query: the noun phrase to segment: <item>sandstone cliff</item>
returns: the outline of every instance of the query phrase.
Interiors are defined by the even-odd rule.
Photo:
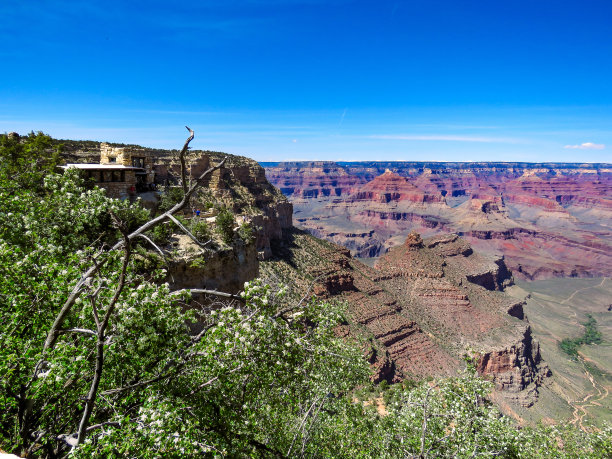
[[[266,178],[264,169],[255,161],[249,158],[217,152],[194,150],[190,150],[188,176],[194,178],[211,166],[227,156],[226,165],[207,178],[200,193],[199,202],[197,196],[192,202],[192,207],[196,208],[206,201],[224,205],[232,209],[240,222],[249,222],[255,230],[255,245],[259,258],[269,258],[271,241],[282,238],[283,230],[292,227],[293,206]],[[159,187],[176,185],[181,171],[176,156],[178,151],[147,148],[132,146],[142,150],[152,157],[155,182]],[[97,163],[100,159],[100,142],[62,140],[63,148],[63,155],[68,162],[84,162]],[[118,144],[112,146],[124,146]]]

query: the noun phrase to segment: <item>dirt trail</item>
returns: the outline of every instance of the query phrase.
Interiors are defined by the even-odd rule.
[[[592,387],[581,400],[572,400],[561,393],[559,393],[573,409],[572,418],[569,423],[577,426],[585,432],[587,429],[584,424],[585,419],[589,414],[588,407],[601,406],[602,401],[608,397],[610,393],[609,388],[597,381],[588,369],[586,364],[589,359],[579,353],[578,358],[582,366],[585,375]],[[599,284],[575,290],[569,297],[558,304],[570,306],[568,304],[576,295],[589,289],[602,287],[606,281],[611,279],[605,276]],[[575,310],[569,308],[570,317],[578,322],[578,317]],[[548,334],[554,339],[561,342],[561,338],[557,336],[549,330]],[[540,308],[545,306],[535,299],[533,294],[532,300],[539,304]]]
[[[609,393],[609,389],[605,386],[596,381],[592,374],[588,370],[585,363],[587,359],[580,355],[579,357],[586,375],[593,387],[594,391],[587,394],[582,400],[574,402],[568,400],[568,403],[574,408],[573,415],[573,419],[569,422],[574,425],[578,424],[581,430],[585,431],[587,430],[583,424],[584,418],[589,414],[586,408],[594,406],[601,406],[601,401],[608,397]],[[593,399],[589,401],[592,397]]]
[[[601,283],[595,286],[583,287],[585,288],[578,289],[571,294],[567,299],[563,300],[560,304],[565,304],[569,301],[573,299],[576,294],[582,291],[588,290],[592,288],[597,288],[603,286],[603,285],[608,278],[604,277],[601,282]]]

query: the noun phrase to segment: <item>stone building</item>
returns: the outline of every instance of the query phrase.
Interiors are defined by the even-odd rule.
[[[155,175],[153,168],[153,160],[151,154],[144,149],[136,147],[113,147],[106,143],[101,143],[100,148],[100,165],[120,165],[128,167],[141,168],[141,172],[136,172],[138,183],[147,184],[154,183]]]
[[[108,196],[122,199],[153,189],[155,176],[151,154],[143,149],[135,147],[113,147],[106,143],[100,143],[100,164],[67,164],[64,169],[73,168],[80,169],[85,179],[92,179],[96,185],[107,190]]]

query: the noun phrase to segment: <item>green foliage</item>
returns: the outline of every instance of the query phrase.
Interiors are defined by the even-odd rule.
[[[192,219],[191,224],[191,228],[190,229],[192,233],[199,241],[204,242],[208,241],[212,235],[210,228],[205,220],[197,219]]]
[[[585,327],[585,332],[583,336],[583,344],[600,344],[602,340],[601,334],[597,329],[597,324],[595,318],[593,318],[591,314],[587,314],[587,318],[588,318],[587,322],[583,323]]]
[[[595,318],[593,318],[591,314],[587,314],[587,322],[581,324],[585,327],[584,336],[572,339],[566,338],[561,341],[559,345],[563,352],[573,357],[577,357],[579,347],[584,344],[600,344],[602,340],[601,334],[597,329],[597,324]]]
[[[43,178],[49,173],[53,171],[61,163],[59,153],[62,146],[54,145],[52,138],[40,132],[36,133],[32,132],[24,137],[10,137],[5,134],[0,135],[0,183],[5,189],[9,186],[15,190],[22,188],[38,191],[42,187]]]
[[[243,222],[240,226],[237,232],[239,236],[247,245],[253,243],[255,240],[255,236],[254,231],[252,225],[248,222]]]
[[[216,218],[216,229],[218,233],[221,237],[224,243],[228,244],[232,244],[233,241],[235,221],[234,215],[230,209],[226,208],[222,208],[219,212]]]
[[[154,228],[146,234],[157,244],[167,244],[175,229],[176,225],[171,221],[167,221],[154,227]]]
[[[578,354],[578,348],[581,343],[581,338],[573,339],[566,338],[561,341],[559,345],[562,351],[571,356],[575,358]]]
[[[135,252],[133,263],[134,263],[134,269],[140,274],[146,274],[150,273],[155,272],[163,268],[165,264],[163,259],[158,253],[145,250],[145,249],[139,246],[140,247],[136,247]]]
[[[189,265],[190,267],[198,269],[204,268],[206,265],[206,261],[203,257],[199,257],[194,259],[189,263]]]
[[[166,186],[161,194],[161,199],[158,208],[159,212],[165,212],[169,210],[183,199],[184,194],[181,187],[176,187]]]

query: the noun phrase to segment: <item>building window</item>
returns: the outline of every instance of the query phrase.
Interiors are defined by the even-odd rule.
[[[124,171],[117,170],[113,170],[112,173],[112,181],[115,182],[124,182],[125,180],[125,175]]]
[[[132,157],[132,165],[133,167],[144,168],[145,166],[145,158],[143,157]]]
[[[108,159],[109,163],[116,163],[116,157],[112,156],[109,156]]]

